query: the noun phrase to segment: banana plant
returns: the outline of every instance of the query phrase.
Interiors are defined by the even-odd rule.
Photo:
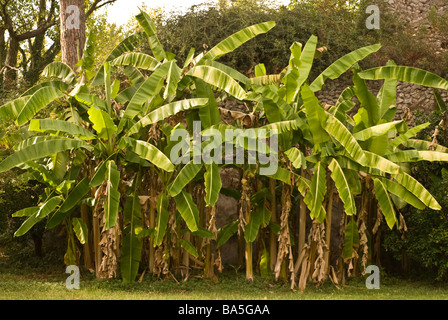
[[[251,96],[256,102],[270,126],[280,129],[279,140],[280,149],[286,161],[286,165],[293,172],[289,172],[282,166],[274,178],[280,180],[284,190],[295,180],[299,180],[299,190],[302,195],[302,207],[308,206],[312,218],[322,222],[325,218],[325,209],[323,203],[326,193],[326,172],[325,168],[330,162],[325,160],[316,164],[312,181],[301,175],[301,171],[312,168],[315,163],[307,161],[304,153],[305,147],[312,147],[315,152],[330,155],[333,151],[332,142],[340,143],[343,149],[350,150],[350,154],[355,160],[365,164],[366,160],[360,147],[352,136],[349,131],[337,117],[339,113],[330,112],[321,106],[314,94],[322,88],[327,78],[336,79],[346,71],[354,64],[379,49],[379,45],[362,48],[343,57],[334,63],[319,76],[309,85],[309,75],[315,58],[321,55],[326,49],[317,47],[317,37],[312,36],[306,44],[295,43],[290,47],[291,55],[289,64],[280,75],[266,75],[261,65],[255,78],[251,79]],[[271,263],[271,268],[276,267],[276,277],[280,276],[281,264],[290,247],[279,252],[276,263]],[[304,247],[305,229],[303,224],[299,238],[299,257]],[[306,210],[301,210],[301,221],[305,221]],[[283,237],[283,243],[288,242],[289,238]],[[288,227],[287,221],[283,221],[284,228]],[[294,277],[294,268],[290,268],[291,273]],[[283,234],[289,234],[289,230],[284,230]],[[284,214],[284,219],[288,219],[288,214]],[[271,248],[271,253],[275,253],[275,249]],[[339,111],[347,111],[340,107]],[[274,211],[271,217],[275,217]]]
[[[355,250],[361,250],[364,264],[368,253],[365,211],[373,204],[379,208],[390,229],[398,224],[397,212],[404,204],[441,210],[435,198],[407,171],[407,163],[418,161],[448,161],[446,149],[434,143],[412,139],[427,123],[410,129],[404,121],[395,120],[397,81],[404,81],[446,90],[448,85],[446,80],[420,69],[398,66],[391,62],[383,67],[362,71],[356,63],[380,49],[380,44],[358,49],[340,58],[314,79],[309,79],[314,62],[327,48],[318,48],[318,38],[312,35],[305,45],[293,42],[288,66],[279,74],[267,75],[263,64],[255,66],[255,77],[250,78],[218,62],[219,58],[276,26],[272,21],[253,25],[226,38],[207,52],[196,54],[193,48],[183,63],[179,64],[174,54],[165,51],[157,36],[155,24],[144,11],[135,17],[144,32],[125,38],[95,70],[94,35],[90,36],[77,71],[60,62],[52,62],[43,72],[45,80],[0,108],[0,116],[10,117],[28,133],[26,139],[16,145],[14,153],[0,163],[0,173],[18,167],[47,186],[39,205],[19,211],[14,216],[27,218],[14,235],[21,236],[44,219],[48,229],[63,226],[67,233],[66,264],[78,264],[79,254],[75,238],[86,247],[93,246],[94,257],[97,277],[114,277],[119,271],[125,283],[134,281],[142,267],[142,253],[149,241],[149,271],[168,274],[168,268],[184,270],[185,280],[189,275],[191,260],[202,268],[206,277],[215,278],[214,267],[220,247],[237,232],[245,246],[247,279],[253,279],[254,242],[258,242],[263,249],[259,257],[261,274],[286,280],[289,271],[293,288],[297,281],[302,290],[309,276],[319,284],[330,274],[329,259],[333,203],[336,195],[341,199],[347,220],[343,258],[352,263]],[[240,170],[242,190],[231,193],[239,202],[239,217],[218,229],[216,227],[216,206],[220,193],[230,192],[222,188],[221,169],[230,167]],[[336,79],[351,69],[353,73],[353,85],[343,91],[334,106],[323,106],[316,96],[328,79]],[[291,251],[295,242],[290,222],[296,198],[300,206],[298,252]],[[225,110],[217,102],[233,98],[250,107],[248,113]],[[254,146],[250,141],[276,138],[255,147],[262,147],[266,159],[253,159]],[[365,85],[366,80],[385,80],[378,96],[373,95]],[[152,54],[135,51],[142,34],[146,36]],[[234,162],[233,153],[223,149],[222,145],[242,150],[243,164]],[[305,227],[307,210],[313,222],[306,245]],[[353,117],[348,114],[355,106],[355,96],[361,107]],[[266,173],[273,160],[278,167],[274,172]],[[149,216],[145,209],[145,198],[149,199]],[[234,136],[226,137],[226,129],[233,130]],[[119,81],[124,72],[126,82]],[[212,139],[218,134],[225,139]],[[53,112],[45,118],[51,106]],[[269,235],[269,249],[265,244]]]
[[[138,89],[133,95],[124,113],[126,119],[133,121],[135,117],[139,118],[127,131],[128,136],[138,134],[148,126],[153,126],[158,123],[162,123],[162,132],[166,140],[165,152],[170,153],[174,144],[171,137],[176,135],[176,129],[188,129],[192,135],[193,119],[198,119],[201,123],[200,130],[206,130],[222,122],[214,91],[222,92],[222,95],[230,96],[243,101],[246,97],[245,88],[248,82],[247,78],[238,72],[215,61],[221,56],[234,50],[256,36],[270,30],[276,23],[268,22],[248,27],[226,38],[205,54],[201,53],[195,57],[193,48],[182,67],[177,66],[174,60],[163,63],[157,63],[157,57],[170,56],[163,49],[154,32],[154,26],[147,15],[143,13],[137,18],[141,23],[146,33],[152,40],[151,49],[155,58],[142,53],[129,53],[116,58],[113,64],[137,68],[147,68],[153,73]],[[188,255],[198,258],[201,248],[196,247],[189,241],[190,235],[206,239],[205,274],[213,277],[213,265],[210,240],[217,240],[218,234],[215,226],[210,222],[215,220],[215,207],[221,187],[220,168],[217,163],[201,161],[197,163],[190,162],[177,164],[173,175],[164,177],[165,187],[159,197],[159,203],[168,202],[173,199],[179,214],[185,222],[187,230],[180,230],[186,235],[178,241],[187,252],[184,261],[188,264]],[[188,100],[181,100],[182,95],[178,90],[175,96],[181,101],[171,103],[166,107],[150,106],[141,113],[141,102],[154,101],[159,103],[164,99],[172,99],[172,93],[176,93],[176,87],[182,89],[187,88],[191,93]],[[167,230],[168,212],[160,207],[155,228],[155,245],[161,245]],[[156,76],[157,68],[164,68],[170,74],[163,94],[155,97],[153,91],[160,83]],[[185,188],[199,182],[204,184],[204,198],[195,203],[191,194]],[[187,111],[187,127],[175,120],[177,113]],[[170,125],[159,122],[168,117],[173,117]],[[206,149],[207,141],[200,141],[200,151]]]
[[[301,44],[296,43],[291,46],[291,56],[289,66],[278,76],[257,75],[252,82],[252,92],[259,93],[257,106],[264,111],[268,121],[280,125],[292,120],[296,120],[296,129],[287,132],[288,137],[282,136],[279,143],[287,158],[295,169],[312,168],[311,180],[297,173],[297,185],[312,219],[320,223],[327,221],[326,247],[330,247],[331,213],[334,189],[343,202],[345,211],[348,216],[354,216],[359,211],[355,199],[357,195],[373,190],[390,229],[397,223],[394,202],[409,203],[420,208],[427,206],[436,209],[441,209],[436,201],[422,185],[405,172],[403,162],[424,160],[441,161],[447,158],[445,154],[426,151],[408,151],[396,150],[400,146],[410,146],[414,142],[408,143],[415,134],[426,126],[409,129],[403,121],[393,121],[396,110],[395,104],[396,86],[398,80],[427,85],[436,88],[444,88],[445,84],[440,77],[417,70],[406,70],[396,66],[390,61],[386,67],[359,72],[357,62],[380,49],[379,45],[365,47],[348,54],[331,65],[308,86],[308,75],[317,51],[317,38],[312,36],[303,49]],[[335,106],[323,108],[314,94],[324,87],[325,79],[335,79],[350,69],[354,70],[353,86],[343,91]],[[363,79],[387,79],[376,98],[368,90]],[[362,105],[353,119],[346,114],[356,105],[351,98],[356,96]],[[347,245],[344,252],[347,259],[351,258],[354,246]],[[312,153],[306,158],[301,149],[307,146],[312,146]],[[295,273],[305,260],[300,252],[295,268]],[[323,260],[328,269],[329,256],[327,252]],[[372,187],[361,182],[360,176],[365,181],[371,181]],[[354,243],[348,239],[346,243]],[[345,235],[355,235],[349,232]]]

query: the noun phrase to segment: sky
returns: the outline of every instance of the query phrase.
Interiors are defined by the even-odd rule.
[[[164,12],[177,11],[185,11],[192,6],[200,4],[205,2],[209,2],[216,3],[218,0],[118,0],[112,4],[105,7],[108,13],[108,19],[110,23],[115,23],[118,25],[126,24],[129,20],[139,12],[138,8],[142,6],[142,4],[149,8],[162,8]],[[277,0],[278,3],[287,5],[291,1],[287,0]]]

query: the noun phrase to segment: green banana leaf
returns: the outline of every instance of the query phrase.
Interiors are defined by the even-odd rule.
[[[63,199],[60,197],[54,197],[47,200],[41,207],[37,207],[37,210],[26,219],[19,228],[14,234],[15,238],[21,236],[25,234],[37,223],[41,221],[52,212],[53,212]]]
[[[433,149],[435,151],[440,152],[444,152],[444,153],[448,152],[448,148],[445,147],[438,144],[432,144],[432,142],[423,140],[415,139],[410,139],[405,142],[402,144],[406,147],[424,151],[425,150],[429,150]]]
[[[240,100],[244,100],[246,97],[246,93],[242,87],[229,75],[223,71],[217,68],[203,65],[198,65],[200,66],[196,66],[189,71],[187,75],[198,78],[211,85],[221,90],[226,92],[232,96]]]
[[[441,210],[441,207],[435,198],[425,189],[423,185],[414,178],[408,174],[404,172],[399,172],[401,173],[392,176],[396,181],[404,187],[410,192],[414,195],[422,202],[427,206],[434,210]]]
[[[326,80],[329,79],[333,80],[336,79],[351,68],[354,64],[361,60],[362,60],[372,53],[377,52],[381,47],[380,43],[373,45],[360,48],[342,57],[333,63],[318,76],[310,85],[310,89],[314,92],[321,90]]]
[[[76,236],[81,244],[86,244],[84,243],[88,242],[88,230],[87,226],[82,219],[76,217],[72,219],[72,224],[74,232]]]
[[[114,161],[111,160],[106,163],[106,196],[104,200],[105,227],[106,230],[114,227],[116,223],[119,209],[120,195],[118,189],[120,181],[120,174]]]
[[[96,136],[88,130],[83,127],[67,121],[51,119],[31,119],[29,130],[39,132],[63,132],[68,134],[72,136],[76,136],[83,140],[91,140],[96,139]]]
[[[307,85],[303,85],[301,92],[308,122],[309,128],[312,134],[314,143],[316,145],[321,144],[325,142],[330,140],[330,136],[327,133],[322,126],[323,122],[325,118],[325,112],[323,108],[314,94]]]
[[[387,153],[393,152],[394,148],[395,148],[403,144],[404,146],[408,140],[416,135],[416,134],[430,125],[430,123],[424,123],[422,124],[414,127],[410,129],[404,133],[399,135],[399,136],[388,142]]]
[[[350,86],[343,90],[336,103],[334,107],[329,110],[337,119],[343,123],[347,121],[354,126],[354,122],[352,118],[347,115],[347,112],[352,109],[357,104],[351,99],[355,96],[354,87]]]
[[[36,206],[34,207],[25,208],[20,210],[19,210],[12,214],[12,217],[28,217],[32,215],[38,211],[39,211],[40,207]]]
[[[352,258],[353,252],[355,250],[359,247],[359,233],[357,225],[355,219],[352,217],[347,223],[345,231],[344,240],[343,254],[344,260],[347,260]]]
[[[174,166],[166,155],[154,146],[146,141],[138,140],[133,139],[128,137],[124,137],[121,141],[125,142],[120,144],[123,150],[127,145],[129,149],[140,157],[150,162],[159,168],[168,172],[174,171]]]
[[[310,210],[310,217],[322,223],[325,217],[322,213],[322,204],[324,200],[327,189],[326,172],[324,165],[320,161],[315,166],[312,178],[310,188],[310,192],[312,196],[312,207]]]
[[[344,148],[347,153],[351,156],[353,160],[364,166],[368,165],[368,160],[363,149],[361,147],[350,131],[334,116],[325,111],[324,116],[323,124],[322,125],[326,132],[336,139]]]
[[[127,133],[128,136],[138,133],[141,129],[151,124],[156,123],[169,117],[175,115],[180,112],[192,109],[201,108],[207,105],[209,101],[207,98],[197,98],[195,99],[187,99],[173,102],[162,106],[156,109],[144,117],[139,120]]]
[[[424,203],[420,201],[417,197],[406,189],[406,188],[392,180],[378,177],[378,181],[379,179],[386,187],[388,191],[398,197],[402,200],[420,210],[422,210],[426,207]]]
[[[69,91],[70,85],[60,80],[52,80],[50,81],[45,81],[35,85],[26,91],[22,94],[21,93],[21,97],[24,97],[31,96],[39,90],[44,87],[53,87],[58,89],[63,92]]]
[[[171,60],[169,68],[167,74],[167,83],[163,96],[164,100],[171,96],[175,95],[177,90],[178,84],[181,78],[181,74],[182,70],[176,65],[176,60]]]
[[[108,112],[107,107],[108,109],[106,102],[98,97],[98,96],[87,93],[77,93],[75,97],[76,100],[87,107],[95,107],[103,111]]]
[[[291,172],[281,167],[278,167],[275,173],[271,175],[266,175],[267,177],[281,181],[287,184],[291,185]]]
[[[24,96],[26,97],[21,97],[11,101],[0,107],[0,121],[13,120],[15,120],[18,116],[28,100],[29,100],[30,96]]]
[[[304,84],[308,77],[312,67],[316,50],[318,40],[316,36],[312,35],[307,42],[301,53],[297,67],[298,76],[296,81],[291,81],[292,78],[287,76],[287,81],[286,86],[286,103],[290,104],[295,101],[299,95],[301,87]]]
[[[219,58],[224,55],[233,51],[245,43],[258,35],[266,33],[270,30],[276,25],[274,21],[270,21],[251,26],[239,31],[223,40],[207,52],[198,63],[199,63],[203,60],[215,60]]]
[[[73,189],[57,211],[54,213],[47,223],[46,228],[48,229],[52,229],[59,225],[70,213],[73,208],[80,204],[82,199],[87,195],[90,190],[89,179],[86,177],[79,182]]]
[[[35,160],[46,157],[49,157],[56,153],[68,150],[73,149],[83,148],[88,150],[92,150],[91,146],[85,142],[80,140],[75,140],[61,137],[57,137],[57,139],[45,139],[49,137],[42,137],[42,139],[38,142],[34,144],[31,144],[23,148],[9,156],[4,161],[0,163],[0,173],[7,171],[19,165],[28,161]]]
[[[194,245],[190,242],[184,239],[180,238],[179,237],[179,242],[184,249],[190,254],[196,258],[200,257]]]
[[[167,188],[167,192],[173,197],[178,195],[194,178],[199,172],[202,168],[202,164],[195,164],[192,160],[183,167],[172,183],[169,184]]]
[[[95,51],[97,39],[96,33],[92,30],[88,34],[82,58],[80,60],[77,65],[80,66],[80,73],[81,73],[85,72],[86,78],[90,80],[94,75],[93,71],[95,67]]]
[[[44,217],[38,218],[36,217],[38,210],[34,213],[35,214],[30,215],[22,224],[19,228],[14,234],[14,237],[18,237],[22,236],[28,232],[36,223],[40,222],[43,218]]]
[[[117,154],[115,154],[109,156],[106,160],[100,162],[96,168],[95,169],[95,173],[90,182],[90,186],[93,187],[97,187],[105,180],[106,174],[106,168],[107,162],[113,159],[116,155]]]
[[[375,191],[375,195],[378,201],[379,206],[386,220],[386,222],[390,229],[393,229],[394,225],[397,224],[397,220],[394,205],[390,197],[387,189],[384,183],[380,180],[376,178],[373,178]]]
[[[199,254],[194,246],[190,241],[180,238],[179,237],[179,242],[182,247],[183,248],[190,254],[194,257],[196,258],[199,257]]]
[[[128,52],[132,52],[137,46],[139,42],[140,33],[136,33],[126,38],[122,41],[114,48],[104,62],[110,62],[117,58],[124,53]],[[102,65],[92,81],[92,86],[98,86],[104,84],[104,65]]]
[[[340,197],[344,204],[345,211],[347,215],[356,215],[356,205],[354,197],[351,191],[350,180],[346,175],[343,169],[337,161],[336,159],[332,159],[328,167],[332,173],[331,177],[335,183],[337,189]]]
[[[158,38],[156,33],[157,33],[155,24],[149,15],[142,10],[136,17],[137,21],[144,30],[148,38],[149,45],[155,57],[158,61],[162,61],[167,58],[166,54]]]
[[[174,197],[176,204],[177,209],[184,220],[188,228],[192,232],[198,231],[199,212],[196,205],[193,200],[191,195],[187,192],[183,190],[181,193]]]
[[[367,111],[367,117],[363,118],[364,125],[366,128],[370,127],[379,123],[380,117],[380,109],[377,98],[370,92],[368,88],[364,79],[360,78],[359,74],[359,70],[355,70],[353,75],[352,80],[354,84],[354,90],[357,98],[358,98],[361,108],[359,109]]]
[[[167,76],[168,71],[170,66],[170,62],[166,62],[157,67],[155,71],[143,82],[133,96],[126,109],[120,123],[120,128],[122,128],[125,120],[131,120],[137,115],[143,111],[143,105],[148,102],[151,98],[155,97],[160,92],[163,87],[164,80]]]
[[[214,207],[218,199],[222,184],[219,166],[215,163],[210,164],[205,165],[206,170],[204,175],[205,195],[205,203],[211,207]]]
[[[43,87],[36,91],[29,99],[23,108],[18,116],[16,121],[19,126],[24,125],[28,121],[39,111],[44,108],[50,103],[57,99],[62,98],[65,94],[57,88],[50,86],[47,87]]]
[[[150,71],[154,71],[159,64],[159,62],[153,57],[147,54],[138,52],[130,52],[122,55],[118,57],[111,61],[111,64],[117,66],[131,66],[135,68],[142,69]]]
[[[379,115],[381,120],[386,115],[391,106],[396,106],[396,99],[397,87],[398,81],[394,79],[386,79],[384,83],[379,92],[377,96],[379,107]],[[390,66],[397,65],[393,61],[389,60],[386,65]],[[389,121],[391,120],[385,119]]]
[[[96,131],[99,138],[107,141],[111,140],[118,129],[111,118],[109,114],[102,110],[96,108],[96,107],[92,106],[88,111],[89,119],[93,124],[93,129]]]
[[[195,49],[194,48],[190,48],[190,50],[184,62],[183,68],[182,69],[182,73],[184,73],[191,65],[194,59],[195,51]]]
[[[67,173],[67,170],[69,159],[66,151],[63,152],[59,152],[53,155],[52,158],[53,169],[52,169],[57,181],[62,181]],[[61,193],[64,193],[63,189],[61,189]],[[63,181],[66,182],[67,180]]]
[[[195,81],[196,89],[196,93],[198,97],[208,97],[208,104],[203,108],[199,108],[199,117],[203,128],[206,129],[214,125],[217,125],[221,123],[221,117],[214,93],[210,85],[198,78],[196,78]]]
[[[40,208],[36,215],[36,218],[40,219],[46,217],[56,209],[62,201],[62,197],[58,197],[53,197],[46,201]]]
[[[304,168],[302,169],[306,169],[306,162],[304,154],[298,149],[294,147],[284,152],[287,157],[291,162],[293,166],[297,169]]]
[[[219,228],[217,237],[216,246],[218,248],[225,244],[237,231],[238,230],[239,220],[235,220],[235,221],[229,223],[220,228]]]
[[[157,212],[157,219],[154,236],[154,246],[159,246],[162,244],[166,231],[169,217],[169,213],[168,208],[169,203],[167,195],[165,193],[161,193],[158,198],[156,206]]]
[[[448,108],[446,104],[443,99],[442,95],[440,93],[437,89],[433,89],[434,96],[436,104],[435,107],[436,112],[440,113],[448,111]]]
[[[191,233],[192,235],[197,236],[203,238],[212,239],[216,238],[215,237],[214,233],[203,227],[199,226],[198,225],[198,230],[194,232]]]
[[[364,153],[367,159],[367,163],[366,167],[377,169],[384,172],[391,174],[398,174],[401,170],[400,166],[395,163],[394,162],[389,160],[374,153],[365,150]]]
[[[395,121],[377,125],[368,128],[353,134],[354,138],[359,141],[365,141],[373,137],[378,137],[383,135],[394,129],[398,126],[403,123],[402,119],[401,121]]]
[[[112,117],[113,112],[112,110],[111,103],[111,99],[112,93],[111,95],[112,90],[111,85],[111,67],[110,62],[105,62],[104,65],[104,80],[105,94],[106,110],[109,116]]]
[[[279,86],[281,82],[281,74],[269,74],[271,75],[267,75],[255,77],[249,79],[249,84],[256,86],[265,86],[274,85]]]
[[[448,81],[437,75],[427,71],[420,69],[412,67],[404,66],[384,66],[366,70],[357,74],[363,79],[370,80],[374,80],[391,79],[415,84],[433,88],[448,90]]]
[[[64,82],[68,83],[72,83],[76,76],[75,72],[66,64],[58,61],[53,61],[45,67],[42,73],[42,76],[50,78],[55,77],[60,79]]]
[[[419,161],[440,162],[448,162],[448,153],[439,152],[435,151],[425,151],[407,150],[403,151],[392,153],[387,156],[387,158],[395,162],[415,162]]]
[[[213,60],[202,60],[200,64],[201,65],[213,67],[218,69],[222,71],[230,76],[242,85],[247,86],[251,81],[251,79],[250,79],[238,71],[233,68],[226,65]]]
[[[138,195],[138,189],[140,182],[136,180],[133,192],[127,199],[124,208],[124,223],[129,224],[125,229],[125,233],[122,244],[121,269],[121,273],[124,283],[130,283],[134,281],[138,273],[142,252],[143,244],[142,240],[138,238],[135,230],[142,227],[142,223],[141,221],[142,215],[140,201]],[[140,179],[139,173],[135,179]]]

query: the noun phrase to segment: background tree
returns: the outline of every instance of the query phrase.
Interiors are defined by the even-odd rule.
[[[95,0],[86,11],[83,0],[60,0],[60,14],[61,36],[61,41],[62,61],[68,65],[74,70],[76,69],[76,65],[83,55],[84,48],[86,40],[86,21],[93,12],[106,5],[114,2],[117,0],[110,0],[106,1],[100,0]]]
[[[62,40],[63,60],[71,61],[70,65],[75,65],[84,48],[86,31],[85,24],[86,20],[100,8],[116,0],[101,0],[87,1],[85,5],[83,1],[58,0],[40,0],[36,1],[28,0],[21,1],[3,0],[0,3],[0,67],[2,71],[0,77],[0,84],[4,85],[4,89],[9,91],[17,87],[17,81],[21,80],[20,85],[26,88],[31,86],[37,82],[40,74],[49,63],[56,59],[61,49]],[[72,29],[59,35],[60,27],[60,14],[63,18],[63,27],[69,18],[70,24],[75,22],[74,11],[66,11],[69,5],[76,5],[79,9],[79,29]]]
[[[57,19],[57,4],[56,0],[47,1],[45,0],[40,0],[36,6],[35,2],[29,1],[25,1],[17,2],[9,0],[5,0],[1,2],[0,15],[2,19],[2,25],[0,28],[0,41],[1,61],[4,68],[4,77],[6,89],[12,89],[15,85],[17,78],[17,66],[19,51],[22,56],[22,61],[26,62],[27,58],[24,49],[21,45],[25,40],[32,51],[36,52],[38,48],[42,49],[43,45],[43,37],[50,28],[56,25]],[[35,66],[38,63],[34,61]],[[32,39],[35,39],[33,43]]]

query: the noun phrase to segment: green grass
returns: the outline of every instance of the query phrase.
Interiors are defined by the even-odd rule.
[[[337,288],[329,282],[321,288],[315,288],[311,282],[304,293],[295,292],[289,289],[289,285],[256,277],[254,282],[245,281],[243,273],[236,276],[233,271],[220,275],[218,283],[205,279],[192,277],[186,282],[177,282],[172,279],[166,280],[158,280],[148,276],[144,277],[143,282],[126,285],[119,280],[102,280],[94,279],[92,275],[82,275],[79,290],[68,290],[65,286],[66,275],[62,269],[61,274],[54,274],[34,273],[29,270],[22,271],[0,270],[0,300],[28,300],[32,299],[55,300],[142,300],[185,300],[320,300],[427,300],[448,300],[448,284],[433,284],[425,282],[405,281],[392,278],[383,279],[379,290],[368,290],[362,278],[350,280],[345,287]]]

